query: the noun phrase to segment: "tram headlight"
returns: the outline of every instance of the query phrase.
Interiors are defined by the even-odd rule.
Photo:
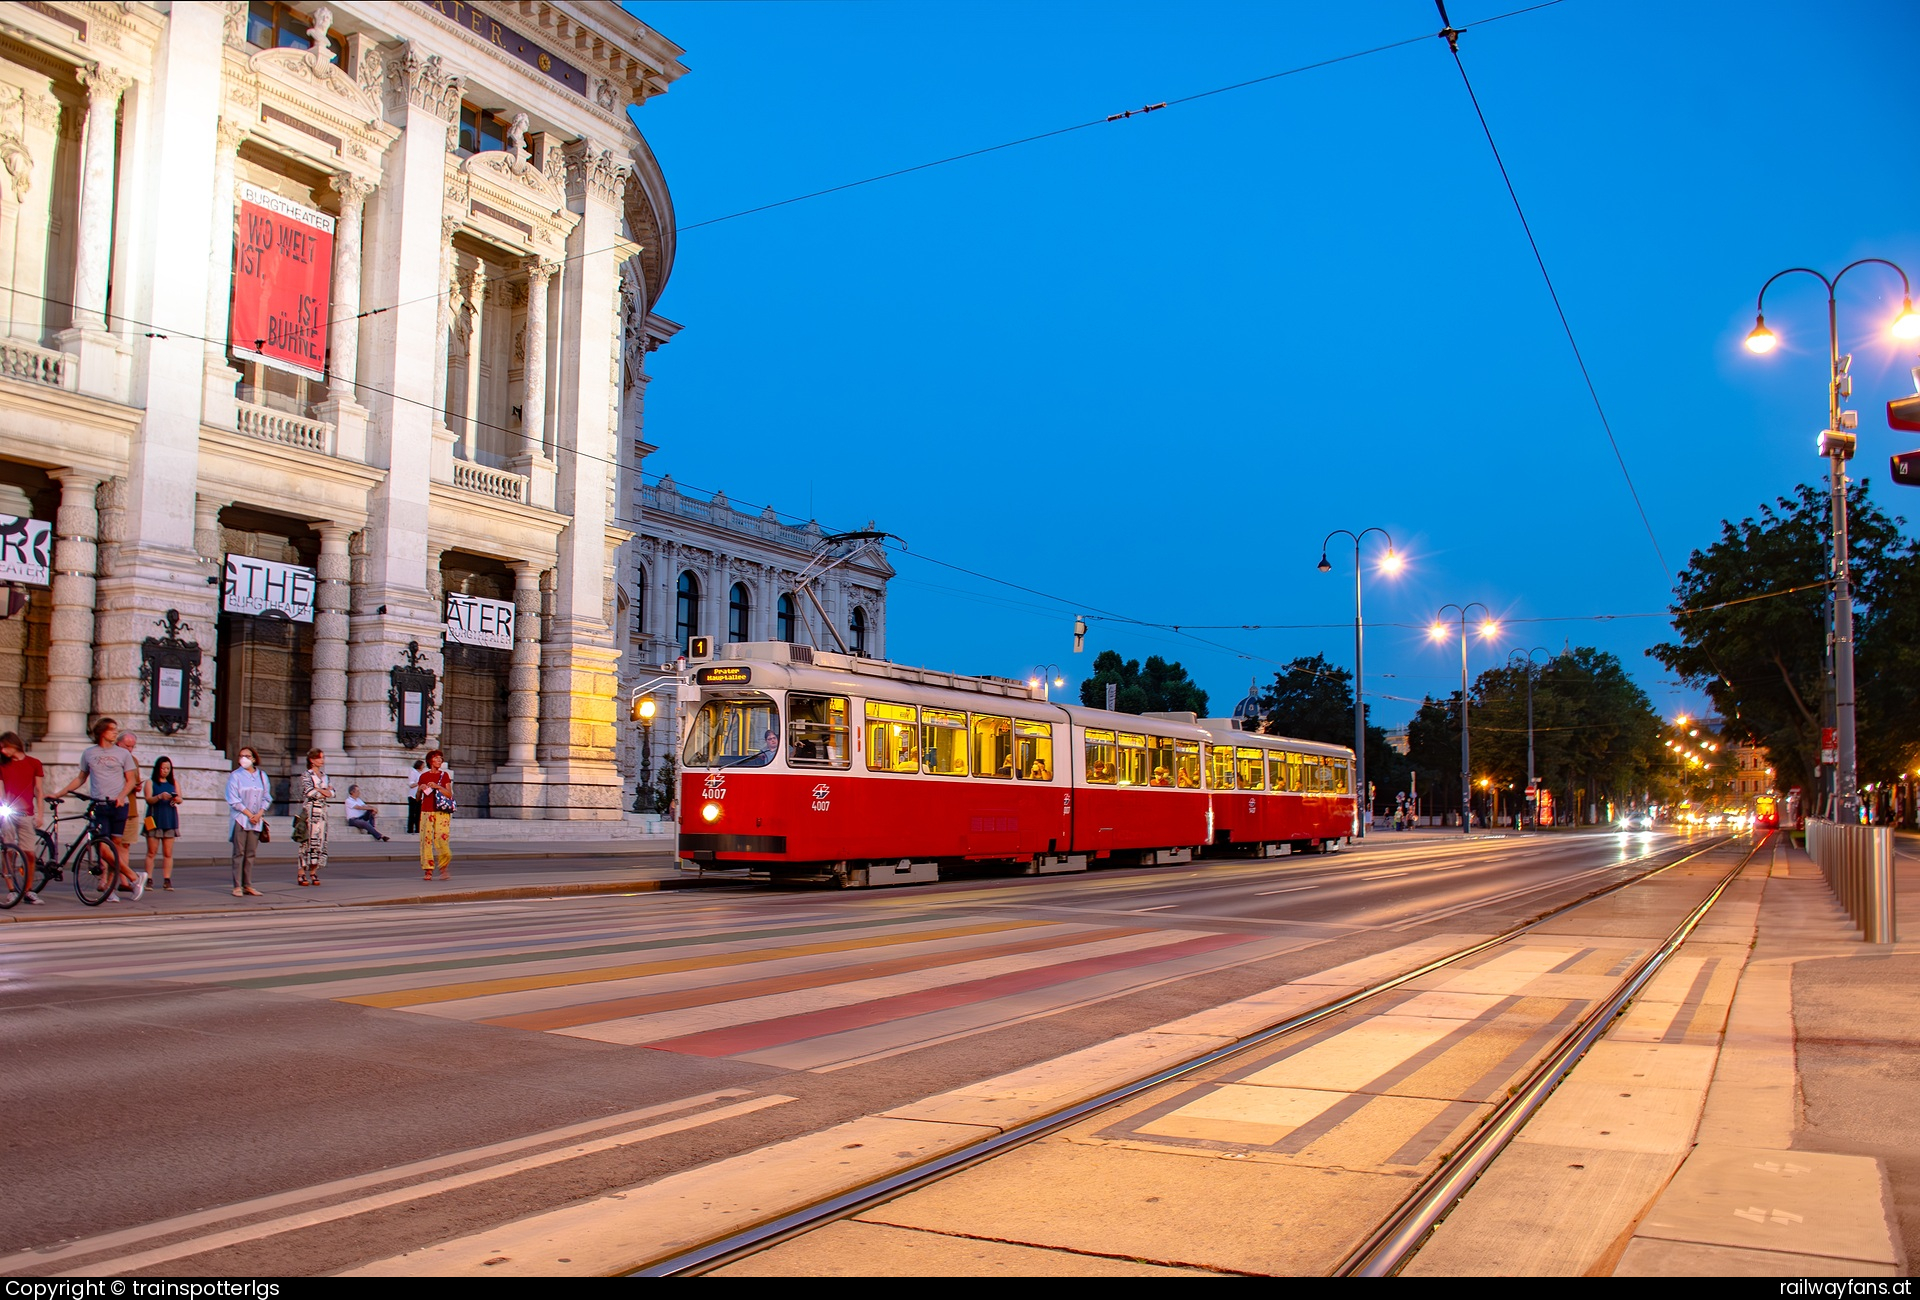
[[[721,808],[719,804],[714,802],[708,802],[701,808],[701,815],[704,821],[711,823],[717,821],[721,813]]]

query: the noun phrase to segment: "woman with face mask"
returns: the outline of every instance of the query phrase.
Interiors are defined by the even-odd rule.
[[[241,746],[238,757],[238,765],[228,779],[225,797],[232,811],[232,839],[233,896],[262,896],[251,884],[251,874],[271,798],[268,777],[261,771],[257,752],[252,746]]]

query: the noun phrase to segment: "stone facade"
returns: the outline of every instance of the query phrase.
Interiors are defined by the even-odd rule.
[[[653,313],[674,261],[673,210],[661,171],[628,112],[684,74],[679,49],[609,0],[248,5],[244,0],[152,6],[54,0],[10,7],[0,33],[0,352],[0,512],[54,523],[52,576],[0,630],[0,722],[56,768],[78,756],[92,718],[111,714],[141,737],[140,757],[172,756],[203,825],[217,825],[217,793],[240,742],[256,745],[284,781],[311,744],[327,751],[336,789],[357,781],[370,801],[397,811],[409,766],[432,746],[453,756],[463,810],[524,819],[617,819],[625,806],[615,708],[628,634],[615,612],[620,563],[635,536],[617,508],[636,473],[645,355],[678,328]],[[240,185],[333,218],[325,371],[318,379],[284,371],[228,344]],[[249,616],[223,608],[221,573],[234,555],[296,565],[315,583],[311,623]],[[154,728],[146,643],[172,610],[203,658],[184,725],[164,736]],[[446,597],[462,592],[517,608],[512,646],[483,651],[444,643]],[[394,669],[411,663],[436,675],[422,734],[402,738]]]

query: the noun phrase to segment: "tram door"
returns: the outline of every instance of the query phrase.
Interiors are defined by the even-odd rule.
[[[447,765],[455,774],[456,817],[490,817],[489,783],[496,769],[507,757],[508,676],[510,652],[449,642],[444,648],[441,743]]]
[[[244,744],[258,751],[264,769],[270,778],[277,813],[285,816],[294,785],[304,768],[310,743],[312,626],[287,619],[223,613],[220,618],[212,740],[232,760]]]

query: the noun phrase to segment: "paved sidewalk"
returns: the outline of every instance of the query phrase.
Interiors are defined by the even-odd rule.
[[[261,848],[252,878],[262,897],[232,897],[229,847],[224,842],[182,842],[176,849],[173,891],[163,891],[156,880],[137,904],[127,895],[93,908],[80,903],[69,880],[48,884],[40,906],[21,904],[0,914],[0,924],[129,916],[491,900],[709,887],[734,883],[678,871],[667,838],[547,846],[479,839],[455,842],[451,878],[426,882],[420,873],[417,840],[400,835],[381,845],[358,835],[346,841],[337,826],[321,886],[297,887],[295,845],[277,842]],[[145,860],[139,846],[132,857],[137,869]]]

